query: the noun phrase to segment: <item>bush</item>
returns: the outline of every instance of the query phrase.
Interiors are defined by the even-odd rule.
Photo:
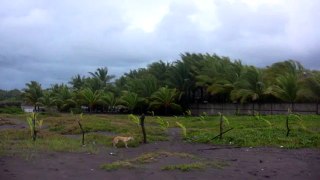
[[[0,113],[11,114],[23,114],[24,112],[20,107],[8,106],[4,107],[1,107],[0,109]]]

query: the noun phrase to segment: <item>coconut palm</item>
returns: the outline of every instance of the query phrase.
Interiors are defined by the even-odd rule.
[[[320,99],[320,73],[319,71],[315,71],[310,73],[305,73],[304,76],[306,76],[303,80],[302,85],[305,90],[309,92],[310,97],[307,98],[312,99],[319,103]]]
[[[52,93],[48,91],[44,91],[43,96],[39,98],[39,104],[43,106],[48,110],[51,111],[52,107],[53,107],[57,104],[56,103],[55,99]]]
[[[69,81],[69,84],[71,84],[73,89],[78,91],[79,90],[84,87],[85,83],[85,77],[81,77],[79,74],[71,78],[71,81]]]
[[[123,91],[122,94],[122,95],[119,100],[119,104],[120,104],[128,108],[128,110],[132,113],[135,108],[137,107],[140,102],[144,101],[144,99],[139,97],[137,93],[127,91]]]
[[[283,101],[291,103],[291,110],[292,110],[294,102],[296,102],[303,94],[302,90],[297,74],[291,73],[286,73],[286,74],[278,76],[274,85],[270,86],[267,91],[267,92],[280,99]]]
[[[42,85],[35,81],[31,81],[30,83],[26,83],[27,88],[24,89],[24,91],[23,95],[26,102],[29,103],[34,106],[34,111],[40,110],[39,109],[39,99],[43,96],[43,92],[41,86]]]
[[[238,82],[244,68],[240,61],[231,62],[229,58],[225,57],[220,57],[216,55],[211,56],[206,56],[206,60],[203,64],[201,69],[196,78],[197,80],[197,85],[207,89],[208,92],[213,95],[217,95],[224,98],[224,101],[230,95],[231,91],[235,89],[235,83]]]
[[[292,60],[288,60],[286,61],[278,62],[273,64],[265,70],[265,74],[264,79],[265,77],[265,82],[269,84],[270,85],[274,84],[275,81],[278,76],[286,76],[286,74],[294,74],[298,76],[300,76],[305,70],[303,66],[297,61]]]
[[[89,111],[91,113],[93,109],[94,106],[100,103],[101,103],[102,91],[100,90],[93,91],[93,90],[89,88],[87,88],[83,89],[80,93],[80,95],[82,103],[88,105]]]
[[[107,87],[107,83],[108,83],[116,76],[112,75],[108,75],[108,71],[107,67],[103,67],[105,68],[99,68],[94,72],[89,72],[89,73],[94,79],[98,80],[98,81],[100,85],[100,89],[105,88]]]
[[[51,89],[53,96],[54,101],[59,111],[67,111],[72,107],[76,107],[79,103],[75,100],[79,98],[77,98],[77,94],[76,92],[72,92],[67,85],[63,84],[56,84],[52,86]]]
[[[108,109],[113,111],[115,107],[115,106],[119,104],[119,99],[115,97],[114,93],[110,92],[106,92],[108,93],[104,93],[101,98],[102,103],[108,107]]]
[[[168,71],[170,67],[170,64],[168,63],[164,63],[164,62],[160,60],[160,61],[153,63],[149,65],[148,65],[147,69],[149,73],[155,77],[156,77],[159,86],[164,86],[166,83],[168,75]]]
[[[171,89],[166,86],[167,87],[162,87],[151,96],[151,100],[150,107],[158,109],[156,108],[164,107],[166,116],[168,112],[169,107],[170,108],[180,110],[181,108],[181,106],[175,103],[177,99],[178,97],[179,99],[179,94],[177,90],[175,89]]]
[[[249,100],[252,101],[256,101],[264,95],[266,94],[266,87],[264,82],[263,81],[263,75],[262,70],[259,69],[252,66],[245,68],[246,69],[239,79],[235,84],[235,88],[231,91],[230,95],[232,101],[236,101],[240,100],[241,104]]]
[[[152,75],[147,75],[141,78],[132,78],[127,82],[126,87],[128,91],[137,93],[139,95],[137,96],[148,98],[157,90],[158,90],[159,87],[157,79]]]

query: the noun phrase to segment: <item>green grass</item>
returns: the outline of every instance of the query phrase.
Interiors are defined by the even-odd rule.
[[[172,165],[164,166],[164,167],[160,169],[163,170],[168,171],[171,170],[169,171],[175,170],[179,170],[184,172],[194,170],[204,169],[206,167],[206,163],[201,162],[197,162],[195,163],[186,164]]]
[[[90,152],[94,153],[98,151],[98,147],[89,143],[87,146],[82,146],[79,140],[68,138],[58,134],[53,134],[49,132],[47,133],[40,133],[36,141],[32,141],[30,132],[27,130],[15,130],[11,129],[9,130],[4,130],[0,131],[0,155],[16,155],[26,157],[33,153],[40,152],[47,152],[51,151],[62,152]]]
[[[203,161],[201,162],[196,162],[187,164],[169,165],[162,167],[161,170],[169,171],[176,170],[182,171],[185,172],[193,170],[199,170],[204,169],[210,167],[218,169],[222,169],[226,166],[228,166],[229,165],[223,162],[213,161]]]
[[[285,115],[275,115],[271,116],[261,116],[272,124],[270,125],[263,120],[258,120],[251,116],[228,116],[230,124],[223,128],[226,130],[232,127],[234,129],[223,135],[223,140],[216,139],[212,140],[212,138],[219,134],[219,116],[210,116],[205,119],[200,121],[196,117],[190,118],[178,118],[185,126],[188,132],[186,140],[190,142],[221,144],[229,144],[241,146],[265,146],[278,147],[282,146],[286,148],[320,148],[320,116],[314,115],[305,115],[301,116],[303,125],[306,129],[301,126],[300,121],[291,117],[289,121],[291,131],[289,137],[286,137],[285,121],[286,117]]]
[[[289,122],[291,130],[289,137],[286,137],[285,119],[285,115],[272,115],[267,116],[263,116],[259,119],[252,116],[226,116],[229,120],[229,125],[225,124],[224,129],[235,128],[224,135],[222,140],[212,138],[219,134],[219,116],[191,117],[160,117],[169,123],[169,127],[179,128],[176,122],[182,123],[186,129],[186,136],[184,140],[191,142],[218,144],[224,144],[250,147],[264,146],[273,147],[296,148],[320,148],[320,115],[301,115],[302,122],[291,117]],[[43,126],[45,129],[40,130],[39,137],[35,144],[31,139],[30,131],[26,130],[0,130],[0,154],[20,153],[24,150],[29,151],[68,151],[66,152],[82,151],[97,152],[100,146],[111,146],[112,133],[116,135],[129,136],[133,136],[136,140],[128,142],[130,147],[138,147],[142,139],[141,131],[140,127],[129,119],[127,115],[84,115],[81,121],[86,132],[85,141],[86,147],[81,147],[81,132],[76,120],[79,116],[78,115],[62,114],[53,115],[47,114],[39,114],[38,119],[43,121]],[[148,142],[161,141],[168,140],[167,131],[160,127],[157,117],[146,116],[145,122]],[[26,113],[22,114],[0,114],[0,118],[5,119],[17,119],[26,125],[26,117],[30,115]],[[64,134],[71,135],[79,135],[79,139],[70,138],[63,136]],[[13,123],[8,121],[2,121],[2,125],[9,125]],[[99,134],[98,131],[110,132],[111,135]],[[119,147],[124,147],[123,143],[119,143]],[[299,123],[303,122],[303,127]]]
[[[194,155],[186,153],[171,152],[163,151],[158,151],[156,152],[151,152],[143,154],[135,158],[130,159],[126,160],[111,162],[113,163],[108,163],[101,165],[101,168],[108,171],[121,169],[123,168],[127,169],[136,168],[142,166],[142,165],[159,161],[161,159],[168,157],[172,157],[187,158],[192,159],[196,158]]]
[[[24,112],[20,107],[10,106],[6,107],[0,107],[0,113],[11,114],[23,114]]]

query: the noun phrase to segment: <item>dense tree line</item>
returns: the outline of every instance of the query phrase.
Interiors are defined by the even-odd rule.
[[[146,68],[141,68],[132,70],[117,79],[112,75],[109,74],[107,67],[99,68],[94,72],[90,72],[87,77],[79,74],[72,77],[68,84],[53,84],[49,89],[43,89],[39,83],[34,81],[27,83],[23,93],[24,100],[28,103],[33,105],[36,110],[39,106],[43,106],[48,109],[55,108],[60,111],[78,110],[83,106],[87,107],[89,112],[114,112],[124,109],[129,112],[149,112],[153,111],[164,114],[181,112],[188,109],[190,104],[195,103],[220,102],[223,103],[227,102],[240,103],[254,102],[258,103],[267,102],[287,102],[291,103],[300,102],[318,102],[320,98],[320,72],[306,69],[297,61],[289,60],[278,62],[263,68],[242,64],[241,60],[234,60],[214,54],[194,54],[186,53],[181,55],[181,59],[171,63],[166,63],[161,60],[148,65]]]

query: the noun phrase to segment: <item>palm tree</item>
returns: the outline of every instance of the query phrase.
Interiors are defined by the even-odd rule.
[[[132,113],[134,109],[138,106],[138,104],[144,100],[144,99],[139,97],[137,93],[127,91],[123,91],[122,94],[121,98],[120,96],[119,104],[120,104],[128,108],[131,113]]]
[[[203,88],[207,89],[208,92],[213,95],[217,95],[218,97],[222,97],[224,101],[228,99],[232,90],[234,90],[236,85],[235,85],[238,81],[240,77],[243,72],[244,67],[240,61],[231,62],[229,58],[225,57],[220,57],[216,55],[211,56],[206,56],[206,61],[203,62],[202,67],[200,71],[196,77],[197,81],[197,85]]]
[[[69,87],[67,85],[63,84],[56,84],[52,86],[51,89],[53,95],[53,99],[59,111],[68,111],[71,107],[75,107],[79,104],[76,99],[78,99],[77,97],[77,93],[75,92],[70,91]]]
[[[317,102],[319,102],[320,100],[320,73],[319,71],[315,71],[310,73],[305,72],[304,76],[306,76],[303,80],[302,85],[305,90],[309,92],[310,96],[309,98],[311,98]]]
[[[79,90],[84,87],[85,83],[85,78],[80,76],[79,74],[71,78],[71,81],[68,83],[71,84],[73,89],[75,90]]]
[[[286,74],[278,76],[274,85],[270,86],[267,91],[267,92],[280,99],[283,101],[291,103],[291,110],[292,110],[294,102],[296,102],[301,96],[303,94],[302,89],[299,83],[299,80],[297,74],[291,73],[286,73]]]
[[[30,83],[26,83],[27,88],[24,89],[24,91],[23,95],[27,103],[29,103],[33,105],[34,107],[34,111],[40,110],[39,109],[39,99],[43,96],[43,92],[41,86],[42,85],[35,81],[31,81]],[[37,108],[38,106],[38,110]]]
[[[44,91],[43,96],[39,98],[39,104],[46,107],[47,110],[51,111],[51,108],[56,105],[55,100],[55,98],[54,98],[52,93],[48,91]]]
[[[89,88],[87,88],[83,89],[80,93],[80,95],[82,99],[81,99],[84,104],[88,105],[89,111],[91,113],[93,109],[93,107],[101,102],[102,92],[103,91],[99,90],[93,91],[93,90]]]
[[[168,74],[167,74],[170,67],[170,64],[168,63],[164,63],[164,62],[160,60],[160,61],[152,63],[153,64],[148,65],[147,69],[149,73],[155,77],[156,77],[159,86],[163,86],[165,85],[167,80]]]
[[[230,96],[231,94],[231,100],[235,101],[240,100],[241,103],[245,103],[248,99],[252,101],[256,101],[264,95],[266,94],[266,89],[265,84],[263,81],[263,75],[262,70],[252,66],[246,68],[245,72],[241,75],[240,79],[235,83],[235,88],[231,91]]]
[[[270,85],[274,84],[274,81],[275,83],[277,77],[282,76],[284,76],[289,73],[290,74],[295,74],[299,76],[305,71],[304,67],[297,61],[291,60],[286,60],[288,61],[278,62],[273,64],[265,70],[265,74],[264,79],[265,77],[265,82],[269,84]]]
[[[169,87],[174,88],[176,88],[181,94],[181,103],[186,107],[188,107],[190,102],[191,97],[191,93],[195,88],[195,82],[191,72],[191,68],[188,64],[183,62],[184,61],[178,61],[169,69],[168,74],[169,78],[168,79],[168,83]]]
[[[113,111],[115,107],[115,106],[119,104],[119,101],[112,92],[106,92],[108,93],[104,93],[101,98],[102,103],[107,106],[109,110],[111,109]]]
[[[152,75],[147,75],[141,78],[129,78],[131,79],[127,82],[126,87],[128,91],[137,93],[139,95],[137,96],[148,98],[157,90],[158,90],[159,87],[157,79]]]
[[[157,108],[164,107],[165,109],[165,113],[167,116],[168,108],[170,108],[180,110],[181,108],[181,106],[175,103],[176,99],[178,98],[179,94],[176,89],[170,89],[166,86],[167,87],[162,87],[151,96],[151,100],[150,107],[153,108]]]
[[[108,75],[108,71],[107,67],[103,67],[105,68],[99,68],[94,72],[90,72],[88,73],[92,75],[94,79],[97,79],[100,84],[100,88],[103,89],[101,88],[105,88],[107,87],[107,83],[111,81],[115,76],[113,75]]]

